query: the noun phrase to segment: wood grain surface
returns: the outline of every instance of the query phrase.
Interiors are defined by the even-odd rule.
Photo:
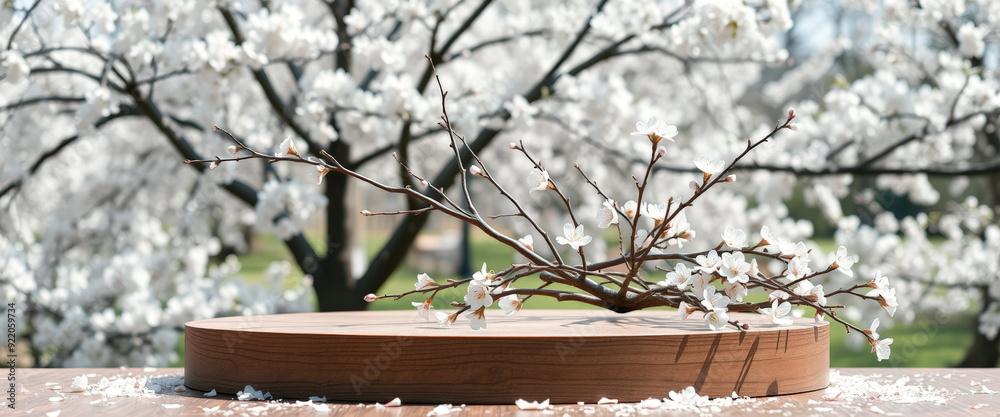
[[[70,393],[65,391],[75,376],[88,375],[91,381],[106,378],[147,377],[152,380],[182,376],[184,369],[108,369],[17,369],[16,408],[10,410],[4,402],[2,415],[47,416],[58,411],[58,417],[125,416],[334,416],[425,417],[438,404],[415,404],[403,398],[403,407],[386,408],[370,403],[328,403],[325,410],[291,400],[281,401],[237,401],[233,396],[222,394],[208,399],[202,391],[190,390],[176,392],[171,390],[151,398],[113,397],[103,400],[99,392]],[[910,369],[846,368],[836,370],[839,374],[864,376],[869,382],[891,385],[905,379],[907,387],[918,384],[949,393],[945,402],[901,402],[890,399],[873,398],[825,400],[823,390],[791,395],[756,399],[748,403],[713,409],[709,407],[699,414],[717,416],[777,415],[786,416],[854,416],[877,415],[928,416],[997,416],[1000,411],[1000,394],[983,394],[983,387],[1000,393],[1000,369]],[[469,417],[537,416],[616,417],[623,415],[681,416],[698,414],[698,410],[675,411],[638,409],[635,404],[597,405],[593,403],[554,406],[553,412],[524,411],[509,403],[500,405],[455,405],[458,410],[452,416]]]
[[[313,313],[221,318],[187,323],[185,333],[185,383],[192,388],[233,394],[249,384],[283,398],[304,398],[314,395],[344,401],[385,401],[397,396],[424,403],[510,404],[517,399],[549,399],[554,403],[594,402],[603,397],[632,402],[693,385],[701,394],[719,398],[735,392],[741,396],[783,395],[827,387],[829,366],[828,323],[801,319],[791,326],[775,326],[756,313],[730,316],[752,326],[749,331],[711,331],[698,316],[681,321],[675,311],[644,311],[623,315],[597,310],[526,310],[513,317],[488,316],[488,328],[474,332],[462,320],[447,330],[418,318],[414,311]]]

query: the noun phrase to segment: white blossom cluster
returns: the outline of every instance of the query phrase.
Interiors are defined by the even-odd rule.
[[[904,322],[912,321],[918,312],[944,315],[962,314],[974,306],[979,311],[977,331],[994,341],[1000,329],[1000,269],[995,215],[998,202],[992,198],[983,204],[974,196],[978,193],[995,194],[989,182],[972,181],[963,175],[947,175],[950,181],[933,182],[927,171],[956,172],[997,163],[995,137],[1000,106],[1000,69],[989,54],[996,53],[995,35],[1000,27],[1000,4],[988,1],[914,3],[899,1],[881,2],[844,2],[845,13],[862,12],[878,16],[878,22],[851,40],[841,39],[805,66],[766,86],[767,94],[777,99],[800,93],[804,85],[832,78],[833,88],[794,104],[803,118],[800,128],[804,134],[792,139],[782,151],[755,155],[756,163],[768,165],[791,165],[803,172],[849,168],[898,170],[903,172],[878,174],[868,184],[849,174],[816,177],[805,184],[805,198],[820,208],[827,219],[837,225],[836,241],[863,254],[857,269],[867,276],[879,271],[893,278]],[[872,67],[870,73],[849,81],[829,57],[849,53]],[[892,213],[900,201],[939,208],[936,213],[898,217]],[[841,202],[853,200],[870,215],[845,215]],[[846,312],[855,318],[871,313],[870,306],[856,306]],[[858,25],[874,21],[861,17]],[[844,283],[836,280],[826,285],[838,286]],[[807,66],[812,76],[802,73]],[[914,36],[925,40],[913,43]],[[934,235],[945,237],[943,244]],[[790,175],[773,173],[769,177]]]
[[[62,0],[34,4],[11,2],[0,4],[0,146],[0,226],[4,255],[0,279],[5,295],[30,304],[28,336],[43,364],[114,365],[124,363],[160,365],[167,361],[183,320],[235,313],[260,313],[302,308],[303,294],[269,295],[225,280],[239,271],[233,262],[212,266],[217,253],[246,250],[249,229],[286,238],[299,235],[311,217],[329,203],[321,192],[304,184],[315,177],[277,166],[225,164],[202,175],[181,166],[186,150],[209,155],[227,146],[208,129],[214,124],[234,126],[249,147],[274,149],[290,130],[286,117],[311,139],[298,145],[303,156],[338,142],[352,146],[348,155],[363,155],[391,144],[404,125],[412,122],[413,136],[433,139],[439,97],[422,82],[417,64],[430,49],[452,42],[438,59],[457,100],[452,118],[463,133],[489,127],[511,129],[542,128],[541,143],[562,128],[543,121],[552,116],[577,124],[584,135],[617,132],[637,114],[650,114],[669,98],[635,99],[649,81],[670,82],[679,94],[709,98],[697,91],[712,84],[712,75],[675,83],[667,77],[633,79],[604,64],[569,75],[564,68],[548,90],[553,100],[530,97],[530,89],[586,26],[593,26],[577,53],[594,54],[609,37],[626,39],[621,50],[666,51],[622,54],[615,65],[644,66],[650,56],[675,74],[683,70],[670,54],[687,59],[746,59],[747,63],[723,69],[736,93],[755,81],[762,62],[782,60],[784,52],[774,37],[789,27],[785,3],[775,1],[761,9],[738,2],[722,6],[710,1],[610,2],[598,9],[595,2],[498,2],[483,9],[467,30],[462,25],[480,5],[454,1],[365,1],[340,11],[340,3],[290,1],[263,7],[259,2],[194,0],[101,2]],[[444,159],[429,153],[412,165],[427,168]],[[261,88],[261,76],[276,88],[273,97]],[[350,57],[346,65],[334,66],[340,52]],[[257,300],[277,298],[268,308]],[[712,109],[727,108],[727,103],[713,102]],[[288,104],[276,111],[273,99]],[[245,186],[251,196],[235,194]]]

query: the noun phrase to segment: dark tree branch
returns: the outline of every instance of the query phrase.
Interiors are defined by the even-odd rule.
[[[66,148],[81,138],[81,135],[74,135],[61,140],[56,146],[40,155],[31,166],[28,170],[28,175],[34,174],[49,159],[57,155]],[[119,112],[102,118],[95,122],[95,128],[99,128],[111,121],[122,117],[140,115],[138,109],[132,106],[119,106]],[[23,185],[24,179],[19,179],[0,189],[0,199],[9,192]]]
[[[522,37],[526,37],[539,36],[545,34],[547,30],[534,30],[515,35],[497,38],[485,41],[470,47],[466,48],[459,52],[455,52],[448,56],[446,60],[441,61],[441,63],[447,62],[456,59],[466,52],[474,52],[484,48],[490,46],[507,42],[518,39]]]
[[[432,58],[438,59],[451,48],[461,35],[467,31],[481,14],[492,2],[492,0],[484,0],[479,6],[463,23],[445,42],[438,51],[432,51]]]
[[[0,107],[0,111],[5,111],[15,109],[26,106],[42,103],[54,102],[75,103],[85,102],[85,98],[81,97],[55,96],[40,96],[26,99]]]
[[[12,48],[14,40],[17,34],[23,26],[31,17],[32,13],[41,2],[41,0],[36,0],[24,14],[24,16],[15,28],[11,34],[8,41],[5,49],[9,50]]]

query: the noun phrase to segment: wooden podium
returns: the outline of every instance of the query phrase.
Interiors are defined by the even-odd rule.
[[[405,403],[510,404],[519,398],[557,403],[596,402],[601,396],[627,402],[666,397],[668,392],[694,386],[699,394],[711,396],[766,396],[798,393],[827,387],[829,375],[829,323],[798,318],[792,326],[774,326],[766,317],[754,314],[732,314],[730,318],[751,324],[750,330],[709,330],[698,313],[683,321],[675,311],[657,310],[618,314],[603,310],[523,310],[513,317],[503,317],[501,310],[487,310],[487,329],[473,331],[462,317],[449,329],[419,318],[415,311],[336,312],[229,317],[189,322],[185,327],[185,384],[193,389],[234,394],[249,384],[278,398],[299,399],[324,395],[331,401],[356,402],[385,402],[399,396]]]

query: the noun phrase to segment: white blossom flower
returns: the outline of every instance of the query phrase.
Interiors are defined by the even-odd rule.
[[[703,298],[701,301],[702,306],[707,310],[722,309],[727,309],[730,302],[730,298],[722,293],[716,292],[715,287],[709,286],[702,293]]]
[[[863,330],[863,334],[864,333],[870,336],[870,339],[875,339],[875,340],[879,339],[879,335],[877,332],[877,328],[879,327],[880,321],[878,318],[875,318],[872,323],[869,329]]]
[[[965,57],[979,57],[985,52],[985,37],[989,34],[990,30],[989,26],[982,26],[978,27],[972,22],[967,22],[959,28],[957,35],[959,43],[959,50]]]
[[[240,149],[235,145],[231,145],[227,147],[227,152],[228,152],[232,155],[237,155]]]
[[[888,288],[888,277],[883,275],[880,270],[877,270],[875,276],[867,285],[870,287],[877,289],[881,289]]]
[[[650,218],[654,220],[655,226],[659,226],[662,223],[666,216],[666,206],[662,204],[642,203],[641,214]]]
[[[785,300],[789,298],[790,296],[787,292],[780,290],[775,290],[770,293],[768,297],[768,301],[781,300]]]
[[[806,257],[810,251],[803,242],[797,242],[788,240],[781,238],[777,238],[777,244],[778,250],[781,256],[787,259],[790,259],[794,257]]]
[[[487,325],[485,318],[485,307],[479,307],[478,309],[474,309],[470,311],[467,315],[469,319],[469,323],[471,328],[474,330],[486,329]]]
[[[518,120],[523,122],[527,126],[533,126],[534,122],[533,117],[538,114],[539,110],[530,103],[522,96],[516,95],[509,101],[504,103],[503,106],[510,114],[512,120]]]
[[[657,284],[665,287],[670,286],[676,286],[680,291],[684,291],[688,285],[690,285],[692,281],[692,277],[691,270],[688,269],[686,265],[682,263],[678,263],[674,268],[674,270],[667,273],[664,281],[662,281]]]
[[[296,148],[293,140],[290,134],[284,141],[282,141],[279,147],[279,152],[275,154],[276,157],[280,157],[288,155],[300,156]]]
[[[0,74],[5,74],[7,79],[3,80],[13,84],[27,78],[30,73],[30,67],[20,52],[15,49],[0,51]]]
[[[681,315],[681,320],[686,320],[691,314],[698,310],[698,308],[686,302],[682,301],[677,307],[677,313]]]
[[[742,302],[744,298],[748,293],[748,288],[740,282],[726,282],[724,286],[724,293],[731,299],[737,302]]]
[[[748,277],[758,278],[762,276],[761,275],[758,264],[756,258],[754,258],[749,262],[750,268],[748,272],[747,273]]]
[[[557,243],[570,246],[575,250],[579,251],[581,247],[587,245],[593,238],[584,234],[584,227],[582,224],[574,228],[571,223],[564,224],[564,237],[556,237]]]
[[[808,265],[810,259],[807,257],[798,257],[798,256],[789,260],[788,266],[785,271],[784,275],[790,279],[798,279],[803,277],[812,272]]]
[[[741,252],[726,252],[722,254],[722,265],[718,269],[721,275],[726,278],[729,282],[736,282],[747,283],[749,279],[748,273],[750,269],[750,264],[745,261],[745,255]]]
[[[481,168],[480,168],[476,165],[471,165],[468,170],[470,174],[478,176],[486,177],[482,170]]]
[[[722,235],[724,241],[726,245],[730,247],[735,249],[739,249],[743,247],[746,243],[747,238],[746,233],[742,230],[734,227],[728,224],[725,230]]]
[[[802,297],[819,305],[826,305],[826,299],[822,285],[814,285],[808,280],[800,281],[795,289],[794,293]]]
[[[703,155],[698,159],[694,161],[697,168],[703,172],[703,178],[706,182],[712,175],[720,174],[725,168],[725,161],[718,159],[711,159],[708,157]]]
[[[425,273],[417,274],[417,281],[414,285],[416,290],[420,290],[425,288],[437,286],[438,285],[433,279],[429,277],[429,275]]]
[[[693,312],[697,311],[697,308],[683,301],[681,301],[678,307],[678,312],[680,315],[682,320],[688,318]]]
[[[715,309],[709,312],[705,316],[705,320],[709,327],[713,330],[720,330],[724,329],[729,320],[729,317],[726,309],[720,309]]]
[[[493,299],[487,286],[481,281],[474,280],[469,282],[466,295],[464,297],[465,304],[469,306],[471,310],[475,311],[481,308],[488,307],[493,304]]]
[[[703,271],[699,271],[692,276],[691,285],[692,292],[696,294],[702,294],[707,288],[711,287],[711,283],[712,275],[709,273]]]
[[[484,284],[488,284],[492,282],[494,278],[494,274],[490,271],[487,270],[487,265],[484,261],[480,271],[478,271],[473,274],[473,280]]]
[[[321,185],[322,181],[326,174],[327,174],[332,171],[332,169],[324,165],[316,165],[318,173],[317,176],[317,185]]]
[[[411,302],[412,305],[417,308],[419,317],[423,318],[426,320],[430,320],[430,310],[434,309],[431,303],[432,299],[429,298],[423,302]]]
[[[635,123],[636,130],[631,133],[633,135],[647,136],[654,144],[659,142],[662,139],[667,139],[673,142],[678,132],[676,126],[668,125],[664,122],[659,120],[655,117],[651,117],[645,122],[640,121]]]
[[[668,240],[668,244],[675,245],[682,249],[684,242],[688,242],[694,239],[696,233],[691,227],[686,218],[686,212],[681,212],[675,216],[666,229],[674,237]]]
[[[707,273],[712,273],[718,271],[719,268],[722,267],[722,258],[720,258],[717,252],[713,249],[708,252],[707,255],[699,255],[696,257],[696,261],[699,265],[701,270]]]
[[[896,293],[895,288],[878,288],[869,292],[866,296],[873,297],[877,297],[880,304],[887,313],[891,316],[893,316],[898,306],[898,302],[895,293]]]
[[[454,314],[449,314],[442,312],[436,312],[435,316],[438,322],[438,326],[442,328],[448,328],[452,324],[453,324],[456,318]]]
[[[530,251],[533,251],[533,237],[530,235],[526,235],[518,240],[518,242]]]
[[[527,178],[527,184],[531,187],[530,192],[556,189],[551,181],[547,171],[536,168],[530,172]]]
[[[645,229],[639,229],[635,234],[635,239],[634,250],[637,252],[645,249],[649,247],[653,244],[653,236],[649,235]]]
[[[880,340],[869,340],[872,347],[872,352],[876,353],[879,362],[890,357],[891,349],[889,346],[893,343],[893,339],[891,338]]]
[[[626,216],[630,219],[634,219],[637,211],[637,204],[634,200],[629,200],[624,204],[623,208],[622,208]]]
[[[770,246],[775,239],[773,235],[769,229],[767,225],[762,226],[760,231],[761,239],[757,246],[764,248]]]
[[[602,229],[607,228],[611,225],[619,223],[619,215],[613,200],[605,200],[597,215],[598,227]]]
[[[794,321],[793,317],[790,316],[791,310],[791,304],[787,301],[773,300],[771,308],[763,308],[758,310],[761,314],[770,316],[773,323],[784,326],[792,325]]]
[[[503,311],[506,316],[512,316],[522,308],[523,302],[516,294],[510,294],[499,299],[498,304]]]
[[[836,254],[836,259],[830,267],[835,268],[849,277],[853,277],[852,267],[856,261],[854,257],[847,254],[847,250],[845,246],[840,246]]]

